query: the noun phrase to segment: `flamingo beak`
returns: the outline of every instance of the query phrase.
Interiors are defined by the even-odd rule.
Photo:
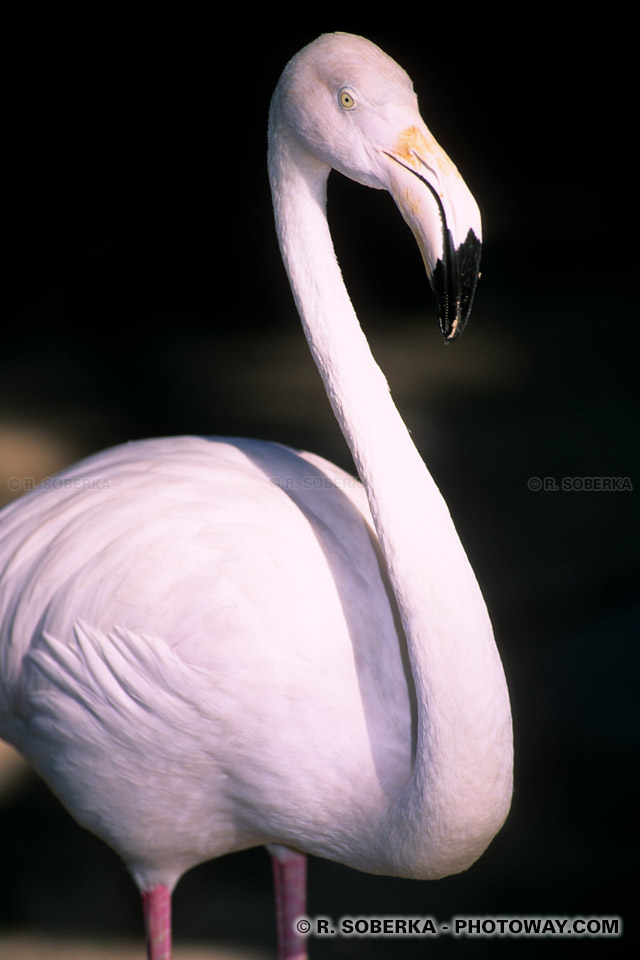
[[[480,213],[474,199],[456,168],[422,123],[407,128],[401,133],[393,150],[383,152],[391,163],[387,168],[387,186],[405,220],[411,228],[420,249],[430,282],[438,303],[440,328],[446,342],[453,341],[461,334],[468,320],[479,275],[482,236]]]

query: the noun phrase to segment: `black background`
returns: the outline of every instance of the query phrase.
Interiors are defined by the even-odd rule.
[[[388,196],[332,177],[329,204],[332,228],[349,290],[403,413],[448,502],[487,597],[511,690],[516,738],[516,790],[509,822],[479,863],[462,876],[425,884],[370,877],[315,860],[310,867],[310,914],[428,914],[443,922],[455,915],[625,915],[623,940],[313,940],[312,957],[537,956],[541,947],[558,956],[625,955],[635,927],[628,905],[636,880],[637,649],[639,620],[633,565],[638,486],[635,372],[637,347],[637,4],[620,2],[542,3],[442,3],[360,13],[356,3],[326,15],[275,8],[258,13],[192,4],[126,8],[109,5],[14,12],[5,22],[3,331],[0,374],[0,460],[3,475],[24,476],[8,436],[46,437],[61,463],[129,438],[180,433],[249,434],[303,446],[349,466],[348,453],[328,410],[296,318],[274,237],[265,162],[266,119],[270,94],[287,59],[318,33],[338,29],[367,35],[401,63],[413,78],[427,124],[463,173],[484,214],[483,275],[470,325],[459,344],[443,347],[417,249]],[[27,778],[1,803],[0,929],[103,938],[142,937],[137,892],[118,861],[99,841],[78,830],[38,782]],[[271,946],[275,941],[268,859],[261,850],[203,865],[183,878],[175,894],[175,940]],[[532,478],[629,477],[632,492],[530,490]]]

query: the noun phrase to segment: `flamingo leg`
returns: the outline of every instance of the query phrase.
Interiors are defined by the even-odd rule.
[[[171,894],[167,887],[161,884],[142,892],[142,898],[145,922],[147,953],[148,960],[171,960]]]
[[[283,846],[269,845],[268,849],[271,854],[275,888],[278,941],[278,960],[307,960],[306,937],[301,936],[294,923],[298,918],[306,916],[307,900],[306,892],[307,880],[307,856]]]

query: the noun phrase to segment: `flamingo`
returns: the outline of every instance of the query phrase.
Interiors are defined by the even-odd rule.
[[[424,125],[409,76],[377,46],[359,36],[324,34],[292,57],[278,82],[270,107],[268,165],[280,248],[306,337],[361,481],[316,455],[252,439],[185,437],[127,443],[85,459],[2,511],[0,540],[0,734],[19,748],[78,822],[109,843],[125,862],[142,894],[149,960],[168,960],[171,952],[170,898],[180,875],[201,861],[257,845],[267,845],[274,865],[280,959],[301,960],[308,950],[293,921],[305,912],[305,864],[310,854],[374,873],[429,880],[465,870],[479,857],[506,819],[512,791],[511,716],[506,682],[483,597],[443,499],[409,436],[359,324],[336,262],[325,211],[327,177],[332,168],[367,186],[388,190],[414,233],[439,304],[440,326],[445,340],[455,340],[466,323],[478,275],[481,230],[479,210],[459,173]]]

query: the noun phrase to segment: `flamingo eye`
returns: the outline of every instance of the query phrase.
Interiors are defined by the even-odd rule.
[[[356,104],[355,98],[352,92],[348,88],[344,88],[339,91],[338,99],[341,107],[346,110],[349,110],[354,108]]]

